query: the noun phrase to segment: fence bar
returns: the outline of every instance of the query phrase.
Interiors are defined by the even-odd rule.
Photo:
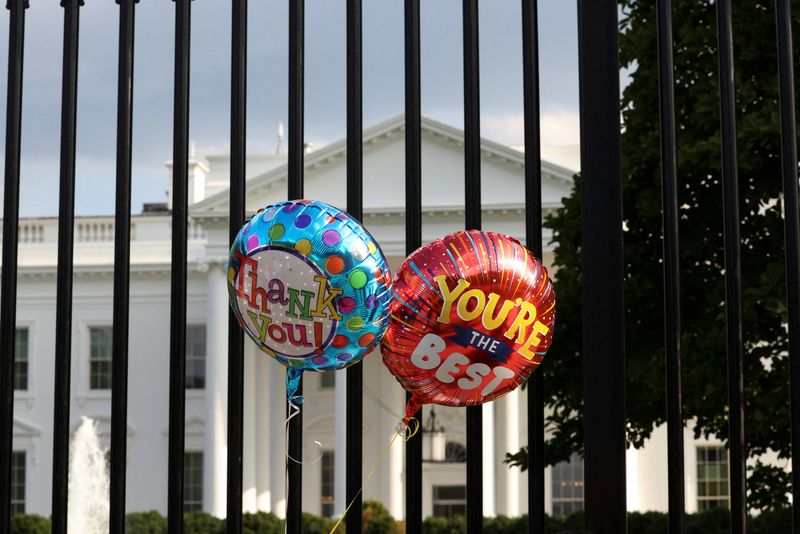
[[[685,503],[684,490],[684,464],[681,374],[681,345],[678,231],[678,206],[673,65],[672,11],[671,0],[658,0],[657,11],[659,74],[661,161],[664,264],[665,324],[667,418],[668,448],[668,491],[669,533],[676,534],[682,533]]]
[[[464,88],[464,146],[465,168],[465,225],[467,229],[481,229],[480,112],[479,69],[478,0],[463,0],[463,66]],[[483,524],[483,486],[482,473],[483,465],[482,406],[471,406],[466,408],[467,472],[467,531],[471,534],[481,533]]]
[[[231,119],[230,142],[231,148],[230,171],[230,196],[229,239],[232,244],[245,219],[246,139],[247,24],[248,0],[234,0],[232,4],[231,83]],[[244,371],[244,340],[242,331],[233,312],[229,309],[228,346],[228,423],[227,454],[227,490],[226,533],[231,534],[241,533],[242,528],[243,453]]]
[[[346,10],[347,26],[346,30],[347,54],[347,182],[347,212],[358,221],[363,220],[363,166],[362,133],[363,129],[362,112],[362,7],[361,0],[347,0]],[[346,518],[346,533],[351,534],[362,534],[362,495],[359,491],[362,485],[363,431],[363,364],[359,362],[346,368],[346,404],[347,408],[346,421],[346,503],[352,502],[352,506]]]
[[[110,533],[125,533],[127,444],[128,357],[129,341],[129,299],[132,145],[133,78],[134,70],[134,0],[117,0],[120,7],[117,124],[116,173],[115,242],[113,321],[112,356],[112,403],[110,473]]]
[[[538,9],[538,0],[522,0],[523,71],[525,155],[525,230],[527,247],[539,258],[543,258],[542,233],[540,123],[539,90]],[[527,412],[528,416],[528,504],[529,532],[533,534],[543,534],[545,526],[545,462],[544,458],[545,430],[543,384],[542,371],[534,373],[528,382]]]
[[[778,48],[779,78],[779,97],[781,124],[782,164],[787,282],[787,292],[790,371],[791,407],[791,427],[792,451],[800,451],[800,208],[798,204],[798,173],[797,162],[794,85],[791,19],[791,2],[787,0],[776,0],[776,21]],[[800,454],[792,454],[793,514],[793,533],[800,534],[800,494],[797,490],[800,486]]]
[[[78,73],[79,11],[84,2],[75,0],[62,0],[60,4],[64,9],[63,53],[62,58],[62,96],[60,172],[56,317],[53,460],[52,516],[52,531],[59,534],[67,534],[68,472],[70,427],[70,382],[72,331],[73,249],[75,181],[77,86]]]
[[[289,0],[289,76],[288,157],[288,199],[301,199],[304,195],[304,0]],[[301,530],[302,490],[302,464],[287,459],[288,485],[286,520],[286,530],[288,534],[299,534]],[[289,426],[289,456],[302,461],[303,430],[302,425],[302,406],[298,406],[300,410],[291,420]],[[302,377],[298,386],[297,394],[301,396],[303,383]],[[287,417],[289,413],[287,405]]]
[[[19,198],[23,61],[25,10],[28,6],[28,0],[7,0],[6,6],[10,11],[5,161],[2,266],[0,278],[0,356],[0,398],[0,428],[13,429],[14,369],[16,315],[16,295]],[[13,442],[13,432],[9,431],[2,438],[0,449],[0,530],[10,530],[11,510],[11,462]]]
[[[626,531],[624,364],[623,260],[622,237],[622,201],[620,167],[619,77],[617,36],[618,32],[617,5],[614,0],[579,0],[579,47],[582,196],[582,239],[584,400],[586,529],[592,532],[622,534]]]
[[[174,108],[173,131],[172,233],[171,307],[170,322],[170,390],[168,479],[168,531],[172,534],[180,534],[183,530],[184,463],[185,429],[185,389],[187,293],[187,241],[188,189],[190,44],[191,0],[175,0]]]
[[[741,298],[740,237],[739,227],[738,182],[735,111],[732,23],[731,0],[718,0],[717,5],[717,37],[718,41],[722,162],[724,229],[727,352],[728,358],[729,436],[730,457],[729,461],[730,481],[731,533],[738,534],[746,531],[746,483],[743,390],[743,344]]]
[[[420,9],[419,0],[405,0],[405,195],[406,255],[409,255],[422,245],[421,230],[422,219],[421,198],[421,140]],[[405,523],[407,532],[422,532],[422,435],[406,443]],[[422,408],[414,415],[422,428],[423,417]],[[406,392],[406,401],[412,396]]]

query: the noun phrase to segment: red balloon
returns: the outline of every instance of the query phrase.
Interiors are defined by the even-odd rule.
[[[420,248],[408,257],[397,273],[394,285],[394,299],[390,307],[391,320],[382,342],[383,362],[404,388],[413,395],[406,408],[406,419],[410,418],[422,404],[432,403],[450,406],[476,405],[496,399],[521,385],[538,366],[552,341],[555,317],[555,295],[546,268],[516,239],[502,234],[472,230],[456,232]]]

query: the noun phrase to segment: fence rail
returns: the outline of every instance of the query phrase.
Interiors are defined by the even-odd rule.
[[[25,15],[29,0],[6,0],[9,22],[0,326],[0,428],[12,429],[14,408],[13,380],[18,245],[56,243],[52,227],[57,224],[58,263],[56,309],[52,497],[53,533],[67,533],[68,462],[70,406],[73,252],[75,242],[114,243],[114,272],[110,530],[117,534],[125,531],[130,249],[138,223],[131,220],[134,63],[134,17],[138,0],[119,0],[119,49],[115,218],[74,223],[79,21],[83,0],[61,0],[64,12],[59,220],[19,220],[19,208]],[[593,318],[583,324],[586,526],[589,531],[614,534],[626,532],[625,352],[618,34],[618,4],[613,0],[578,0],[582,200],[583,316]],[[174,0],[175,14],[169,413],[168,523],[171,534],[183,531],[185,388],[187,310],[187,240],[205,239],[204,227],[188,220],[189,140],[189,97],[191,0]],[[684,510],[684,479],[678,217],[672,20],[672,0],[657,1],[665,310],[665,332],[670,533],[681,533]],[[730,426],[731,532],[746,531],[746,483],[744,425],[742,319],[732,17],[731,0],[716,1],[724,218],[727,347]],[[800,447],[800,236],[791,17],[791,0],[775,0],[777,34],[789,323],[792,447]],[[525,234],[529,248],[541,258],[542,244],[538,1],[521,0],[525,157]],[[405,0],[405,241],[407,254],[422,245],[421,83],[420,0]],[[481,229],[479,0],[462,0],[464,117],[465,229]],[[231,0],[230,215],[229,237],[232,241],[245,219],[248,0]],[[363,219],[362,1],[346,0],[347,161],[347,209],[354,218]],[[288,0],[288,199],[304,197],[305,0]],[[231,312],[228,326],[227,532],[242,532],[244,338]],[[346,522],[347,533],[361,533],[363,370],[359,363],[346,370],[346,502],[354,501]],[[544,470],[545,419],[542,374],[531,378],[527,407],[529,466],[528,490],[529,532],[543,534],[545,505]],[[493,421],[493,405],[467,408],[467,530],[474,534],[482,531],[484,480],[484,427]],[[422,441],[416,438],[406,446],[405,522],[409,533],[422,531]],[[0,531],[7,531],[10,523],[12,431],[0,433]],[[302,465],[288,460],[287,532],[300,533]],[[288,454],[302,458],[302,412],[289,423]],[[800,454],[792,457],[794,488],[800,487]],[[794,499],[793,531],[800,534],[800,499]]]

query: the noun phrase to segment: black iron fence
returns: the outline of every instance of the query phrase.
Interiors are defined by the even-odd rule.
[[[582,240],[585,315],[584,336],[586,527],[594,533],[621,533],[626,531],[623,264],[618,39],[618,9],[615,0],[579,0],[581,153],[583,189]],[[183,522],[187,254],[189,145],[188,139],[191,0],[175,0],[173,177],[168,506],[169,532],[182,532]],[[119,53],[114,294],[110,530],[124,533],[125,507],[131,180],[134,42],[134,16],[137,0],[119,0]],[[62,0],[64,27],[54,418],[52,526],[56,534],[67,532],[67,502],[76,117],[79,17],[83,0]],[[730,0],[716,0],[725,218],[725,262],[730,430],[730,475],[732,532],[745,532],[746,504],[743,398],[741,290],[736,140]],[[676,157],[670,0],[657,1],[663,194],[666,376],[668,412],[670,532],[681,532],[684,513]],[[0,531],[7,531],[10,521],[13,394],[24,31],[27,0],[6,0],[10,19],[0,320]],[[790,0],[775,0],[780,73],[780,101],[790,345],[792,444],[800,444],[800,238]],[[525,127],[525,229],[529,248],[542,257],[537,0],[521,0]],[[405,0],[406,248],[409,253],[421,245],[420,1]],[[481,228],[480,125],[478,0],[463,0],[465,228]],[[231,86],[230,235],[232,240],[245,218],[245,184],[247,0],[232,0]],[[347,0],[347,212],[362,219],[362,1]],[[242,531],[243,336],[231,313],[229,327],[227,532]],[[304,0],[289,0],[289,81],[288,198],[303,198],[304,38]],[[360,363],[347,370],[346,502],[356,501],[347,518],[348,533],[361,531],[362,435],[362,369]],[[530,533],[544,532],[544,415],[541,373],[531,378],[528,411]],[[467,531],[482,531],[482,464],[481,407],[467,408]],[[406,451],[406,531],[422,531],[422,464],[421,439],[409,441]],[[288,461],[287,531],[300,532],[301,464]],[[300,457],[302,418],[291,419],[289,454]],[[800,486],[800,457],[792,457],[794,487]],[[800,532],[800,500],[794,500],[794,532]]]

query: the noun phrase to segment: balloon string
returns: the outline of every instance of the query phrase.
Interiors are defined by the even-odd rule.
[[[401,422],[396,425],[394,434],[388,444],[380,454],[378,459],[372,467],[362,485],[329,532],[329,534],[333,534],[342,523],[350,509],[354,504],[363,491],[365,487],[381,466],[394,443],[398,437],[402,437],[406,443],[419,431],[420,425],[417,419],[412,417],[408,420],[408,424]]]
[[[289,431],[290,421],[296,416],[300,414],[300,407],[293,401],[299,396],[294,396],[288,398],[289,410],[289,414],[285,422],[285,437],[284,446],[287,459],[298,464],[312,464],[316,463],[322,459],[324,452],[324,445],[319,441],[315,440],[313,443],[319,447],[320,451],[319,456],[310,462],[305,462],[295,459],[289,452]],[[285,516],[288,515],[288,500],[289,486],[288,465],[285,471],[284,488]],[[285,521],[285,533],[288,533],[288,521]]]
[[[293,402],[295,397],[291,397],[288,399],[289,409],[289,414],[285,422],[285,454],[287,459],[298,464],[314,464],[320,461],[324,453],[324,444],[317,440],[312,442],[320,449],[320,454],[312,461],[306,462],[293,458],[289,451],[289,428],[291,419],[300,414],[300,407]]]

